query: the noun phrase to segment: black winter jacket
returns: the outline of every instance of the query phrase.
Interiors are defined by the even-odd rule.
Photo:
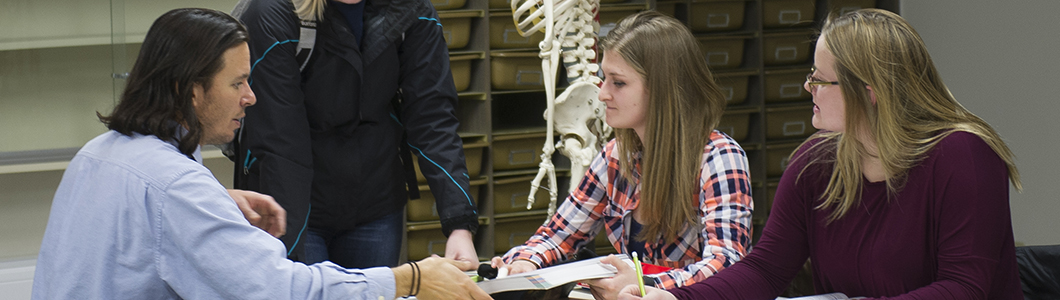
[[[291,0],[253,0],[240,17],[250,33],[251,69],[250,84],[257,97],[257,104],[248,108],[238,142],[235,181],[237,187],[272,195],[287,211],[287,233],[282,239],[295,259],[303,256],[302,246],[296,244],[307,222],[310,227],[344,230],[403,209],[407,199],[405,169],[398,153],[405,133],[412,152],[419,155],[421,169],[437,202],[437,208],[445,235],[456,229],[477,230],[477,214],[472,197],[468,192],[468,179],[455,110],[457,99],[449,64],[448,53],[436,12],[427,0],[368,0],[364,9],[364,47],[359,47],[342,14],[334,9],[325,9],[325,17],[318,22],[315,47],[305,69],[300,73],[295,56],[300,27]],[[391,101],[401,89],[400,115],[396,114]]]

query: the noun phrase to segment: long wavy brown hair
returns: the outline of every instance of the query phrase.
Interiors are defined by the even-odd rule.
[[[626,17],[600,42],[601,52],[618,54],[644,79],[648,100],[644,144],[633,129],[615,129],[621,162],[621,175],[630,181],[635,177],[634,163],[639,152],[642,158],[642,171],[639,210],[645,226],[637,240],[660,237],[667,241],[675,240],[678,232],[683,228],[698,223],[697,204],[694,200],[700,188],[698,183],[704,148],[724,111],[725,100],[708,67],[696,40],[688,29],[675,19],[653,11],[646,11]]]
[[[1017,190],[1022,189],[1014,155],[990,125],[958,103],[942,80],[920,36],[903,18],[889,11],[878,9],[864,9],[838,16],[832,14],[820,32],[828,50],[835,56],[835,68],[846,108],[845,133],[861,132],[869,134],[876,144],[878,156],[884,167],[888,189],[893,196],[904,187],[908,170],[920,163],[937,143],[953,132],[963,131],[975,134],[986,142],[1007,165],[1010,180]],[[831,163],[833,170],[818,209],[833,208],[828,220],[833,221],[839,219],[858,203],[861,191],[862,175],[861,160],[871,155],[857,138],[838,132],[820,132],[803,143],[823,138],[815,147],[802,153],[818,153],[806,166],[816,163]],[[876,98],[875,106],[866,87],[871,86]]]

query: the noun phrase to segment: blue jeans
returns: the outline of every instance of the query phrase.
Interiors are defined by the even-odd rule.
[[[304,244],[306,255],[304,263],[309,264],[325,261],[331,261],[345,268],[355,268],[359,269],[382,266],[395,267],[399,260],[403,231],[402,212],[398,211],[374,221],[360,225],[356,229],[340,231],[309,227],[305,236]]]

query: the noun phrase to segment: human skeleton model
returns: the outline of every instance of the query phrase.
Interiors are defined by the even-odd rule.
[[[512,0],[513,18],[521,35],[528,37],[537,31],[544,31],[544,39],[539,45],[547,103],[544,117],[547,121],[547,133],[538,173],[532,183],[527,209],[532,207],[537,190],[541,187],[541,182],[547,174],[550,200],[548,215],[554,214],[556,209],[557,191],[555,167],[550,159],[557,148],[571,160],[571,171],[570,190],[575,189],[595,155],[600,151],[601,144],[611,132],[611,128],[604,122],[604,105],[598,99],[600,78],[596,76],[599,66],[593,62],[597,56],[594,47],[596,40],[596,31],[599,26],[595,20],[599,0]],[[555,96],[557,70],[561,54],[568,73],[569,86],[561,95]],[[555,143],[553,139],[556,131],[561,137],[561,142]]]

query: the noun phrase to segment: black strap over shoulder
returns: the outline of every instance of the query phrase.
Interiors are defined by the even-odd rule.
[[[317,26],[317,22],[312,20],[299,20],[300,29],[296,56],[296,60],[299,65],[299,71],[303,71],[309,60],[313,52],[315,42]],[[252,0],[240,0],[235,6],[232,11],[231,16],[237,19],[241,19],[241,17],[247,10]]]
[[[296,55],[296,60],[299,64],[299,71],[304,71],[304,69],[307,65],[312,54],[315,42],[317,27],[317,22],[309,20],[300,20],[300,35],[299,37]]]

